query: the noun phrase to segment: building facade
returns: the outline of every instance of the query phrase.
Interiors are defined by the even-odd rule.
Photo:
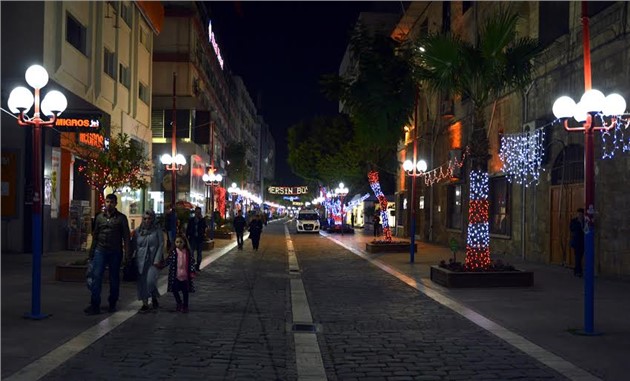
[[[512,2],[511,7],[521,16],[519,34],[539,39],[544,49],[537,59],[534,79],[524,92],[504,94],[486,107],[486,116],[491,158],[489,162],[490,186],[490,253],[506,253],[537,262],[573,267],[573,254],[569,244],[569,222],[578,207],[584,207],[584,139],[582,133],[568,133],[554,118],[551,109],[556,98],[566,94],[577,100],[584,91],[583,31],[581,2]],[[630,276],[629,210],[623,188],[628,179],[629,154],[618,151],[614,158],[604,159],[604,154],[611,152],[610,137],[607,143],[601,133],[595,133],[595,254],[596,274],[607,276]],[[413,129],[417,124],[419,141],[419,156],[428,162],[429,170],[440,167],[462,153],[469,141],[472,107],[466,102],[421,90],[418,104],[417,123],[411,122],[400,148],[400,161],[411,157]],[[628,2],[588,2],[588,13],[593,86],[605,94],[618,93],[629,100],[630,73],[624,63],[629,58],[628,17]],[[419,178],[417,193],[417,232],[420,239],[446,244],[454,237],[464,249],[466,240],[468,194],[467,173],[464,168],[429,187]],[[460,2],[411,3],[406,12],[392,32],[392,37],[403,40],[416,38],[427,33],[452,32],[468,38],[476,35],[481,21],[502,4],[495,2]],[[503,171],[503,163],[499,157],[501,135],[545,130],[540,180],[522,186]],[[410,199],[410,180],[401,172],[398,183],[399,205],[404,206]],[[404,228],[401,236],[409,233]],[[410,216],[402,216],[408,222]]]
[[[12,87],[25,84],[24,73],[31,64],[41,64],[48,71],[50,81],[43,91],[59,90],[67,97],[68,106],[54,128],[46,128],[44,134],[44,211],[44,250],[83,249],[87,246],[92,217],[99,207],[97,194],[80,175],[79,168],[87,163],[81,155],[81,146],[90,145],[105,149],[106,140],[119,133],[126,133],[136,145],[151,154],[151,136],[150,123],[153,37],[161,30],[163,10],[159,3],[122,1],[118,2],[36,2],[28,3],[2,2],[2,100],[3,108]],[[3,182],[8,186],[2,196],[2,251],[27,252],[31,250],[32,159],[31,132],[29,128],[19,127],[12,116],[2,113],[2,128]],[[119,197],[119,209],[130,217],[132,229],[139,221],[146,202],[142,190],[127,189]]]

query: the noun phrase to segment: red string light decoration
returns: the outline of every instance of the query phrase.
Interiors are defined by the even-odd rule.
[[[490,257],[490,250],[489,246],[490,242],[489,235],[489,209],[488,196],[489,190],[487,173],[478,171],[470,171],[470,178],[469,224],[468,228],[466,252],[465,266],[468,271],[480,271],[488,268],[491,264]]]
[[[388,203],[386,197],[382,192],[380,187],[379,176],[378,172],[374,171],[370,171],[368,174],[368,179],[371,187],[373,191],[379,202],[381,214],[381,218],[383,229],[383,234],[386,242],[392,242],[392,237],[391,230],[389,226],[389,220],[387,211],[387,207]]]

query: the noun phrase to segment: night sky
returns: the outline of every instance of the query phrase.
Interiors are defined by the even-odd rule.
[[[338,111],[338,103],[329,101],[322,95],[318,82],[322,74],[337,72],[349,40],[349,32],[362,11],[402,12],[401,2],[365,2],[353,1],[347,2],[335,1],[315,2],[293,1],[272,2],[254,1],[241,2],[228,1],[224,2],[209,2],[213,29],[226,64],[235,75],[241,76],[259,112],[270,127],[276,142],[276,185],[299,185],[304,182],[292,173],[286,161],[288,155],[286,137],[287,128],[301,120],[318,115],[335,115]]]

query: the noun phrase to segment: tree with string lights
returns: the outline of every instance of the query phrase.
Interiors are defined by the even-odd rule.
[[[149,184],[152,165],[141,146],[137,145],[126,133],[119,133],[109,140],[109,145],[103,148],[88,146],[80,146],[80,152],[87,164],[79,166],[78,170],[85,179],[88,185],[97,190],[101,206],[104,202],[104,192],[106,188],[117,189],[127,186],[133,189],[145,189]]]
[[[482,24],[475,40],[470,42],[459,36],[450,32],[421,36],[415,43],[413,60],[418,81],[426,85],[429,90],[469,99],[472,104],[473,112],[472,130],[469,146],[470,170],[469,174],[470,194],[465,267],[471,271],[487,269],[491,264],[488,216],[489,212],[488,193],[488,172],[489,144],[485,114],[488,104],[495,103],[505,93],[515,90],[521,91],[531,83],[534,67],[533,59],[540,51],[540,46],[536,40],[518,35],[517,28],[519,16],[506,7],[501,7]]]

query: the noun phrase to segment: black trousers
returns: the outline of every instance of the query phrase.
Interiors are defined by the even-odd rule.
[[[187,308],[189,300],[189,281],[182,281],[175,279],[173,286],[172,292],[176,301],[177,305],[182,305]],[[182,297],[179,295],[181,290],[183,298],[183,304],[182,301]]]

